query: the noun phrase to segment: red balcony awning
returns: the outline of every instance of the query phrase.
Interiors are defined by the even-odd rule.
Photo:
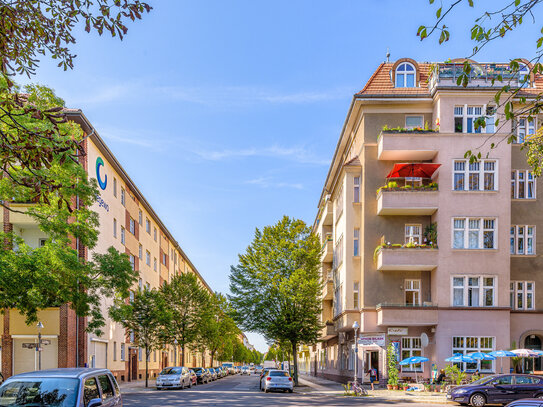
[[[386,179],[393,178],[404,178],[408,177],[425,178],[431,178],[435,171],[439,168],[441,164],[427,163],[396,163],[391,172],[387,175]]]

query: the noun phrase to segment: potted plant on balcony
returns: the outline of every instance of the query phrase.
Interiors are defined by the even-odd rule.
[[[397,368],[396,349],[391,342],[388,346],[387,351],[388,376],[387,388],[390,390],[398,388],[399,377],[398,366]]]

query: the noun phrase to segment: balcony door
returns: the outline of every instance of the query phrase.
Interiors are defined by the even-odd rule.
[[[409,279],[404,281],[404,290],[405,306],[421,306],[421,280],[417,279]]]

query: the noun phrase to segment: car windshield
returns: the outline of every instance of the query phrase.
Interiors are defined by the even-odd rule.
[[[493,376],[488,376],[477,380],[469,384],[472,385],[478,385],[485,384],[499,376],[496,375],[491,375]]]
[[[165,368],[161,373],[160,371],[160,375],[178,375],[182,374],[182,368],[180,367],[171,367],[169,368]]]
[[[14,380],[4,383],[0,388],[0,406],[34,406],[39,407],[43,406],[52,407],[75,407],[79,380],[64,378],[53,377],[49,378],[39,378],[23,380]]]
[[[200,367],[193,368],[194,372],[198,372],[196,373],[202,372],[203,369],[201,367]]]
[[[273,377],[277,376],[282,377],[289,377],[289,376],[288,372],[278,371],[270,371],[269,374],[269,376]]]

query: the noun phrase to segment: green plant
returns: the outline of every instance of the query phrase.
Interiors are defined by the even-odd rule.
[[[351,383],[347,383],[349,384],[343,384],[342,386],[344,390],[344,396],[354,396],[354,392],[352,389]]]
[[[387,354],[388,376],[388,384],[395,386],[397,387],[399,379],[396,356],[396,349],[391,342],[387,348]]]
[[[518,367],[519,367],[522,361],[522,357],[521,357],[515,356],[517,357],[512,357],[511,360],[513,367],[513,372],[515,372],[519,371]],[[511,349],[516,349],[516,343],[517,342],[513,341],[511,347]]]
[[[410,241],[403,246],[403,247],[408,248],[413,248],[417,247],[416,243],[412,240],[410,240]]]
[[[377,261],[378,256],[379,252],[382,248],[386,247],[387,245],[383,243],[377,246],[374,251],[373,258],[375,264]]]
[[[428,243],[429,244],[433,247],[437,247],[437,222],[433,222],[431,223],[425,227],[424,232],[424,237]]]
[[[473,382],[474,382],[480,379],[482,377],[480,376],[481,375],[473,374],[470,379],[472,383]]]
[[[451,378],[451,380],[457,385],[461,385],[462,381],[466,379],[467,375],[466,373],[460,370],[458,366],[453,364],[453,365],[446,366],[445,369],[447,376]]]

